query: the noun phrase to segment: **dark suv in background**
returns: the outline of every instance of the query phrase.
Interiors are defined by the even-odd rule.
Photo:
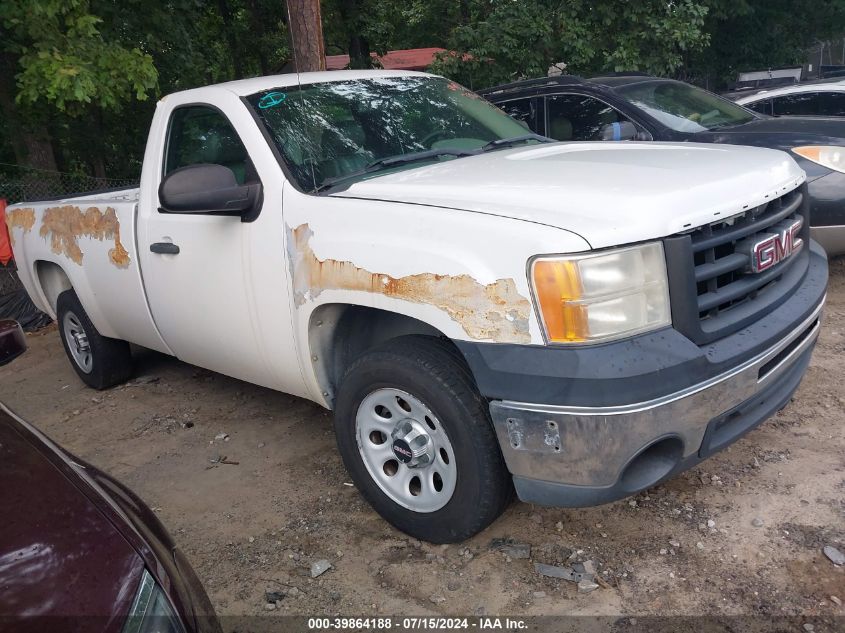
[[[715,94],[683,82],[638,74],[585,78],[566,75],[522,81],[483,90],[480,94],[537,133],[559,141],[606,141],[625,140],[718,143],[758,146],[788,151],[807,174],[810,194],[812,236],[832,254],[845,253],[845,127],[840,119],[809,117],[774,118],[751,111]]]

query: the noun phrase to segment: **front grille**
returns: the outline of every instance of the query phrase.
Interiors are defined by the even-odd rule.
[[[723,221],[713,223],[664,241],[667,257],[674,326],[698,343],[706,343],[744,327],[766,310],[771,309],[787,298],[805,273],[808,263],[809,229],[806,187],[802,187]],[[804,243],[800,250],[760,272],[753,272],[750,267],[751,262],[750,245],[797,221],[804,223],[798,236]]]
[[[691,234],[699,314],[701,319],[717,318],[721,313],[747,301],[753,300],[772,283],[776,283],[786,269],[798,260],[794,257],[788,257],[762,273],[753,273],[748,270],[750,255],[737,248],[738,244],[747,243],[768,232],[774,226],[804,218],[799,213],[802,201],[801,191],[795,190],[786,195],[736,216],[729,221],[699,228]]]

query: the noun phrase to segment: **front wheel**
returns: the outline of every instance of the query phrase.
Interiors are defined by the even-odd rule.
[[[463,361],[445,341],[427,337],[402,337],[365,353],[350,366],[341,384],[336,403],[335,426],[339,450],[355,484],[377,512],[399,529],[417,538],[436,543],[458,542],[476,534],[498,517],[512,498],[512,485],[484,401],[478,393]]]

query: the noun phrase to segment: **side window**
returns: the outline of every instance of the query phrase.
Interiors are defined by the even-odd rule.
[[[226,117],[214,108],[206,106],[188,106],[177,108],[172,114],[169,129],[165,161],[164,175],[185,166],[203,163],[222,165],[232,170],[239,184],[257,179],[246,151],[240,139]]]
[[[773,108],[773,114],[776,116],[811,116],[819,114],[819,93],[801,93],[772,98]]]
[[[556,95],[547,97],[546,104],[548,127],[546,135],[560,141],[589,141],[602,140],[607,127],[614,123],[631,122],[629,119],[607,104],[591,97],[580,95]]]
[[[523,99],[519,99],[502,102],[496,105],[510,116],[522,124],[528,129],[534,132],[539,132],[538,126],[536,100],[533,98],[527,98]]]
[[[766,99],[754,103],[746,104],[745,107],[762,114],[771,115],[772,113],[772,103],[770,99]]]
[[[823,116],[845,117],[845,92],[825,92],[820,94],[820,107],[819,114]]]

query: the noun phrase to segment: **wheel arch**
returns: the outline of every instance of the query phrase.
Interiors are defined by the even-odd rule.
[[[56,310],[58,297],[62,292],[72,289],[73,286],[68,276],[62,267],[58,264],[45,260],[36,260],[34,263],[35,275],[39,288],[45,302],[45,307],[52,311],[51,317],[56,318],[57,314]]]
[[[329,407],[333,408],[335,396],[342,377],[351,363],[364,352],[389,340],[412,335],[432,337],[446,341],[461,355],[451,339],[438,329],[425,322],[403,314],[377,308],[351,304],[332,303],[321,305],[312,312],[309,322],[308,333],[309,359],[312,365],[316,379]]]

